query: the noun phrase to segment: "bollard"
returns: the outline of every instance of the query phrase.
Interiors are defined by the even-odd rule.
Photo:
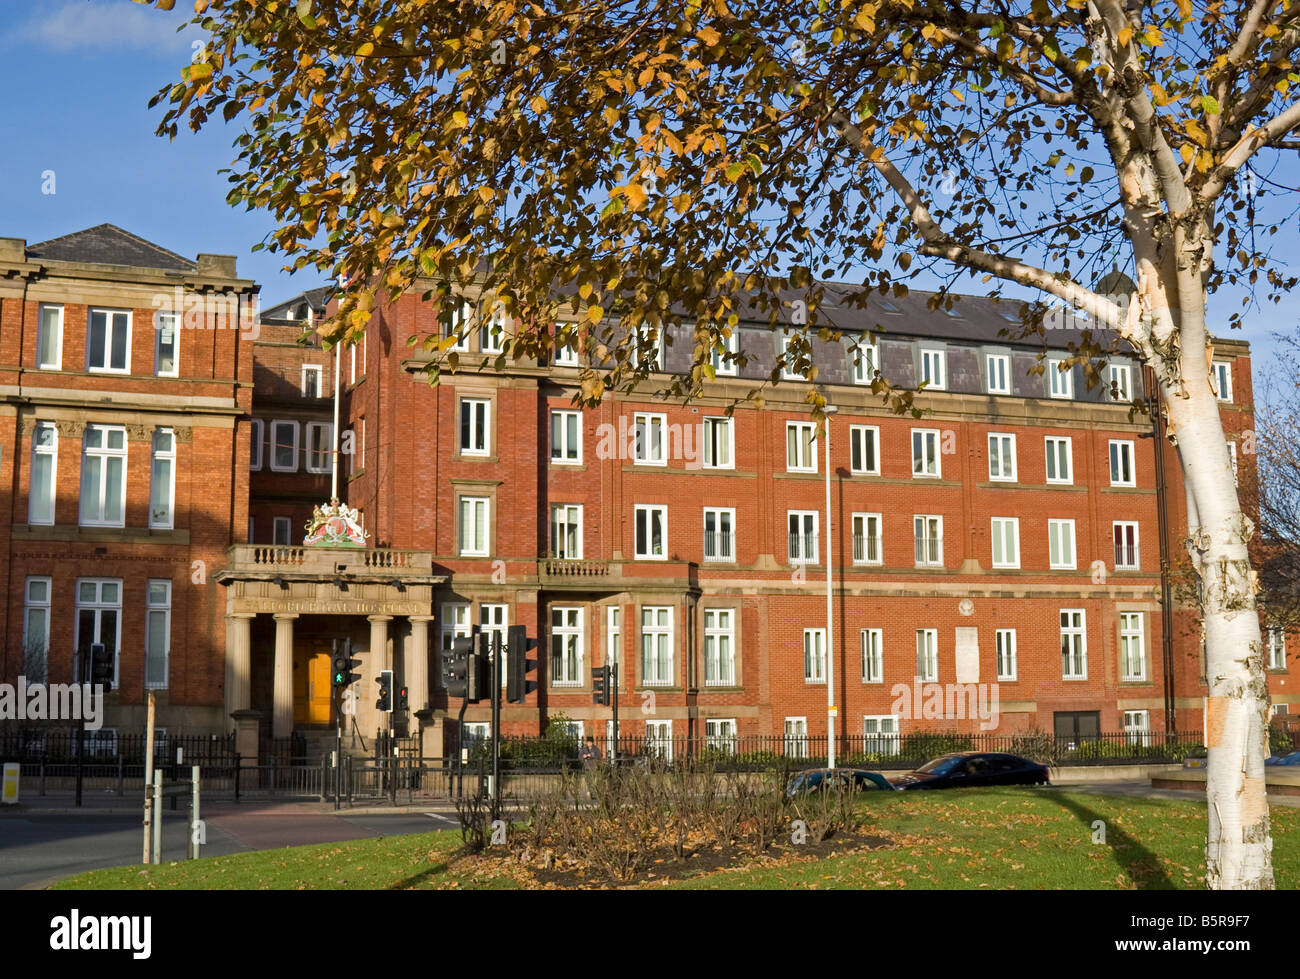
[[[199,856],[199,849],[203,834],[200,816],[200,767],[196,764],[192,769],[192,814],[190,828],[190,858],[196,860]]]

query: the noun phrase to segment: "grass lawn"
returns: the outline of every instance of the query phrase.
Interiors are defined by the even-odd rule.
[[[1056,790],[989,789],[864,795],[861,806],[866,831],[891,838],[893,848],[812,858],[793,855],[752,859],[745,866],[652,885],[691,888],[847,888],[1032,889],[1201,888],[1206,817],[1204,804],[1187,801],[1151,800]],[[461,837],[453,830],[425,834],[263,851],[146,868],[139,866],[92,871],[58,883],[60,889],[293,889],[514,888],[530,885],[530,874],[513,862],[456,856]],[[1300,888],[1300,809],[1277,807],[1272,810],[1275,874],[1278,888]],[[1096,820],[1105,822],[1105,844],[1093,843]]]

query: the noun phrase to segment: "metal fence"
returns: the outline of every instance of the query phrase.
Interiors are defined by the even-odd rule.
[[[129,765],[144,763],[148,738],[143,734],[119,734],[113,731],[84,731],[84,741],[73,728],[0,728],[0,758],[15,761],[43,759],[48,762],[75,761],[80,748],[84,747],[84,761],[98,765],[115,765],[120,759]],[[235,737],[233,733],[228,735],[163,736],[154,738],[154,758],[160,763],[176,761],[178,748],[185,764],[229,764],[235,755]]]
[[[1173,762],[1204,754],[1201,733],[1118,732],[1069,737],[1043,733],[1012,734],[916,732],[836,737],[836,763],[841,766],[898,769],[913,768],[943,754],[964,750],[1006,752],[1057,765],[1084,765]],[[827,737],[793,732],[782,736],[744,736],[724,733],[701,737],[620,736],[616,756],[625,759],[655,759],[676,764],[708,762],[720,769],[757,770],[790,763],[809,768],[827,764]],[[500,752],[502,770],[554,770],[581,765],[581,745],[576,738],[502,738]],[[490,757],[490,741],[476,740],[467,746],[472,763]],[[609,738],[595,741],[603,759],[615,755]]]

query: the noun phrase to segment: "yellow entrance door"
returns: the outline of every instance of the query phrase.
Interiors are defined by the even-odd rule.
[[[325,725],[330,723],[332,702],[331,665],[331,653],[312,650],[295,651],[294,662],[294,719],[296,724],[315,725]]]

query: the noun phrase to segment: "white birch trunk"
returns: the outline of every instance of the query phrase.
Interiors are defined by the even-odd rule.
[[[1208,827],[1206,884],[1212,889],[1273,889],[1271,833],[1264,781],[1269,700],[1263,660],[1264,655],[1247,544],[1254,530],[1240,508],[1217,402],[1201,374],[1185,377],[1188,392],[1165,391],[1171,426],[1177,434],[1180,461],[1195,508],[1187,544],[1193,564],[1201,577],[1208,691],[1205,715],[1205,742],[1209,752],[1207,776]]]

